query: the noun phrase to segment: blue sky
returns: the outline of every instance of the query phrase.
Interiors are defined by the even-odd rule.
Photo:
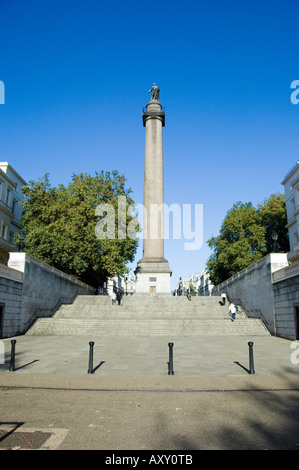
[[[299,106],[291,103],[291,82],[299,79],[298,53],[299,33],[298,23],[299,4],[297,0],[237,1],[233,0],[205,2],[199,0],[147,2],[142,1],[48,0],[0,0],[0,79],[5,83],[5,104],[0,106],[0,160],[9,162],[27,181],[36,180],[48,172],[53,186],[69,183],[73,173],[116,169],[127,177],[127,185],[132,188],[134,201],[143,203],[144,129],[142,123],[142,109],[149,100],[148,90],[155,81],[161,89],[160,100],[166,111],[166,125],[163,131],[164,169],[164,196],[166,204],[203,204],[203,247],[195,251],[184,251],[184,240],[165,240],[165,255],[173,271],[173,282],[202,270],[210,254],[205,240],[218,233],[225,215],[236,201],[260,203],[272,193],[283,192],[281,180],[298,158],[299,138]],[[141,257],[141,246],[136,257],[136,263]]]

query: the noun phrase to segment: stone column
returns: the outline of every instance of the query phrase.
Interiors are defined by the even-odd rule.
[[[163,230],[164,218],[163,205],[164,201],[163,194],[163,152],[162,129],[165,125],[165,114],[162,109],[161,105],[157,99],[151,99],[143,113],[143,124],[145,128],[145,146],[144,169],[144,199],[143,230],[143,257],[139,262],[135,273],[137,277],[136,289],[136,293],[151,294],[163,294],[170,293],[170,277],[171,273],[168,262],[164,257],[164,235]]]
[[[164,256],[163,221],[163,155],[162,128],[165,124],[165,115],[162,111],[162,105],[156,100],[151,100],[146,107],[146,111],[143,115],[145,130],[145,147],[144,170],[144,231],[145,237],[143,243],[143,259],[153,259],[162,260]]]

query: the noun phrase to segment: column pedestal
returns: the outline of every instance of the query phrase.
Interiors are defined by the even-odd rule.
[[[135,274],[137,279],[136,286],[136,295],[140,294],[153,295],[170,295],[171,287],[171,283],[170,279],[171,275],[171,272],[168,261],[163,258],[155,258],[147,259],[143,258],[138,262]]]

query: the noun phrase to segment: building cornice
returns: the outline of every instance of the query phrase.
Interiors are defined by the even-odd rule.
[[[281,184],[284,185],[293,175],[294,177],[294,175],[299,167],[299,161],[297,161],[291,169],[286,175],[284,179]]]
[[[9,171],[14,174],[15,177],[25,186],[27,186],[27,183],[18,173],[8,162],[0,162],[0,167],[2,166],[6,166]],[[6,172],[1,169],[3,168],[0,168],[0,171],[11,181],[14,186],[15,184],[15,182],[9,178],[9,177]]]

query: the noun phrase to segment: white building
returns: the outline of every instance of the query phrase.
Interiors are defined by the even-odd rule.
[[[17,251],[13,241],[15,233],[21,232],[21,224],[22,208],[19,203],[23,196],[21,192],[21,187],[27,184],[21,176],[13,169],[9,163],[5,162],[0,162],[0,263],[5,264],[7,263],[9,252]]]
[[[199,276],[198,295],[201,296],[209,296],[213,293],[212,292],[214,286],[211,282],[210,279],[210,275],[208,271],[207,270],[203,270],[200,274]]]
[[[185,279],[183,279],[180,277],[173,291],[173,295],[179,296],[186,295],[187,291],[189,287],[189,278]]]
[[[123,285],[124,295],[131,295],[135,294],[136,286],[136,278],[130,274],[126,276],[124,277],[126,278],[122,279]]]
[[[185,279],[180,278],[176,285],[172,295],[186,295],[191,285],[199,296],[210,296],[213,288],[213,286],[210,281],[209,277],[209,273],[205,269],[199,274],[194,274]]]
[[[105,289],[104,288],[105,292],[98,292],[101,293],[108,293],[108,295],[112,296],[112,292],[114,291],[115,293],[119,292],[122,296],[127,295],[131,295],[135,294],[136,282],[136,281],[135,277],[130,274],[129,274],[124,277],[114,276],[116,277],[110,278],[108,279],[107,286],[107,290]]]

